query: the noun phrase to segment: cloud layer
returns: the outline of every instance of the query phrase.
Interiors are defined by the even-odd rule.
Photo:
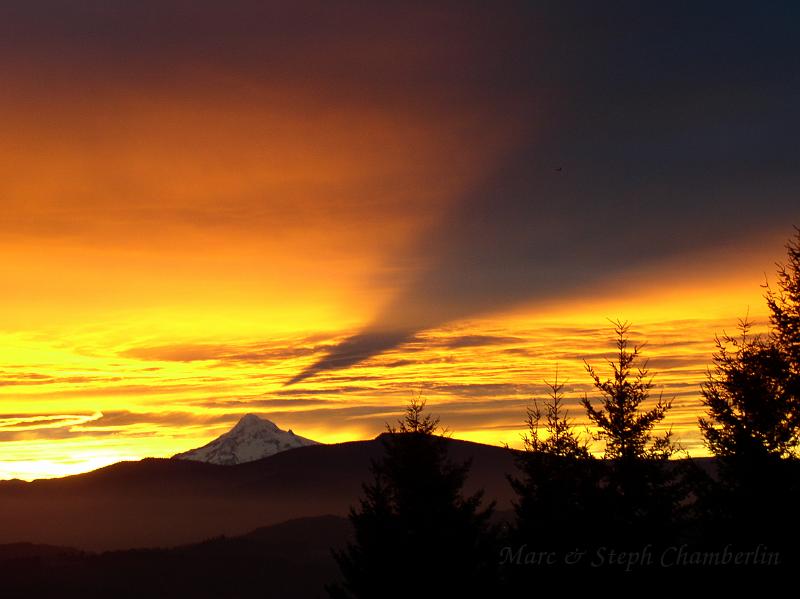
[[[505,76],[526,88],[532,97],[530,115],[539,127],[508,153],[482,183],[464,193],[418,243],[415,254],[425,265],[363,330],[291,380],[295,382],[324,371],[349,366],[405,341],[418,331],[481,314],[593,292],[601,285],[617,284],[624,289],[626,276],[671,259],[691,260],[701,250],[750,240],[768,231],[799,221],[800,147],[796,144],[800,120],[794,106],[800,102],[800,80],[794,58],[800,51],[800,40],[787,25],[799,10],[789,3],[762,9],[740,3],[726,3],[724,12],[712,3],[698,7],[674,2],[645,8],[637,2],[572,11],[571,2],[532,9],[531,17],[548,33],[533,40],[515,65],[506,67]]]

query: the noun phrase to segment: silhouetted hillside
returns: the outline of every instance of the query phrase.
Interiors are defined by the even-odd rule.
[[[329,548],[340,546],[348,540],[351,530],[348,520],[335,516],[321,516],[316,518],[298,519],[259,529],[241,537],[212,539],[201,543],[169,549],[141,549],[97,554],[80,552],[73,549],[19,544],[0,546],[0,571],[4,597],[78,596],[83,597],[224,597],[228,598],[245,597],[307,598],[323,596],[324,584],[337,578],[337,569]]]
[[[224,466],[183,460],[155,459],[120,463],[82,475],[23,483],[12,481],[0,483],[0,543],[26,542],[74,547],[93,551],[186,544],[221,535],[241,535],[256,528],[292,519],[329,514],[344,516],[359,497],[362,483],[368,479],[370,461],[381,457],[383,446],[379,439],[296,448],[258,461],[232,466]],[[448,439],[449,454],[456,461],[472,459],[472,466],[466,487],[469,492],[484,488],[488,499],[496,499],[500,510],[509,508],[512,492],[505,476],[515,468],[512,454],[504,448]]]

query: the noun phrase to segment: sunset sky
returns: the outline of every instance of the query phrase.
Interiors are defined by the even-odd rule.
[[[203,444],[252,411],[320,442],[373,438],[419,392],[457,438],[519,446],[526,406],[556,374],[566,382],[572,417],[583,426],[578,400],[591,391],[583,360],[602,368],[613,347],[610,319],[631,320],[660,392],[676,399],[667,422],[693,456],[704,452],[695,424],[701,408],[698,389],[710,360],[715,338],[747,313],[762,327],[766,321],[762,287],[800,220],[799,7],[735,2],[604,3],[582,2],[423,2],[6,0],[0,11],[0,479],[60,476],[144,456],[167,456]]]

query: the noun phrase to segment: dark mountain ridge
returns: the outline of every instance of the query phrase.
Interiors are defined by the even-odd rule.
[[[372,440],[299,447],[256,461],[234,465],[221,465],[185,460],[149,458],[136,462],[122,462],[83,474],[56,479],[0,482],[0,545],[19,542],[68,547],[92,551],[118,550],[142,547],[169,547],[188,544],[223,535],[234,536],[292,519],[329,515],[344,517],[361,496],[362,484],[371,479],[370,463],[383,455],[382,435]],[[499,512],[511,509],[514,496],[506,475],[516,473],[515,452],[506,448],[446,438],[450,458],[457,462],[472,462],[464,490],[470,494],[483,489],[485,501],[496,501]],[[694,461],[707,471],[712,468],[712,460],[702,459]]]
[[[257,528],[292,519],[327,514],[345,516],[361,495],[362,484],[370,478],[370,464],[383,454],[383,445],[380,437],[372,440],[302,447],[285,451],[257,461],[227,466],[192,461],[150,458],[137,462],[123,462],[80,475],[22,483],[18,481],[0,482],[0,544],[22,542],[72,547],[93,551],[145,547],[166,547],[196,542],[220,535],[240,535]],[[470,493],[484,488],[486,500],[497,500],[499,509],[509,509],[512,493],[505,476],[515,471],[513,452],[504,448],[457,440],[447,439],[448,451],[454,461],[471,461],[472,466],[465,490]]]
[[[83,552],[68,548],[26,544],[0,545],[0,572],[4,597],[170,597],[279,597],[283,599],[322,597],[324,585],[338,578],[338,571],[330,549],[343,546],[351,536],[350,522],[345,518],[328,515],[293,520],[258,529],[239,537],[218,537],[198,543],[166,549],[136,549],[98,553]]]

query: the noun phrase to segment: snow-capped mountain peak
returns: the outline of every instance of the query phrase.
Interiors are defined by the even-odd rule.
[[[269,420],[261,418],[255,414],[250,413],[243,416],[231,430],[230,432],[236,431],[260,429],[276,431],[280,431],[279,427],[276,424]]]
[[[254,414],[247,414],[241,418],[231,430],[204,446],[175,455],[174,458],[207,462],[225,465],[232,465],[257,460],[293,448],[317,444],[317,442],[294,434],[291,430],[285,431],[269,420],[261,418]]]

